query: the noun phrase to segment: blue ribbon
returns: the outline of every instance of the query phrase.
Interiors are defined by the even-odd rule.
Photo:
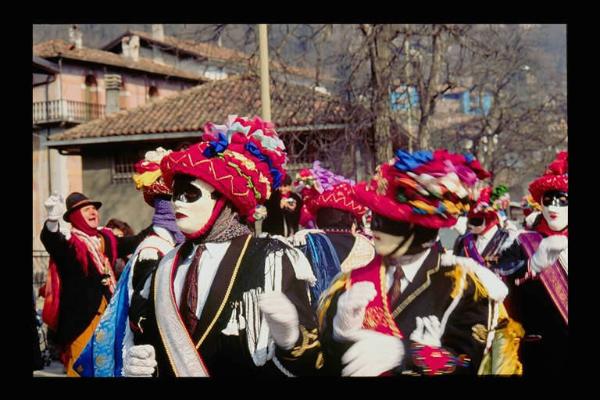
[[[209,146],[204,150],[203,155],[208,158],[211,158],[221,153],[226,150],[229,144],[227,138],[223,133],[219,132],[218,134],[219,140],[209,142]]]
[[[269,167],[270,172],[273,178],[274,182],[272,186],[273,190],[277,189],[280,185],[282,180],[282,175],[277,169],[273,167],[271,159],[265,155],[261,153],[258,147],[254,143],[250,142],[246,144],[245,148],[252,154],[257,158],[262,161],[266,162]]]
[[[468,165],[469,164],[476,158],[471,154],[469,153],[463,153],[464,156]]]
[[[399,149],[395,153],[396,157],[396,161],[394,165],[398,170],[402,171],[406,171],[413,170],[422,165],[428,162],[433,160],[433,155],[431,151],[421,150],[423,151],[417,151],[412,154],[408,152]]]

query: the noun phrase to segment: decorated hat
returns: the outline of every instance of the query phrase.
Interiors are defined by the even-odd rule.
[[[242,216],[246,216],[252,222],[255,209],[259,204],[263,204],[271,195],[272,191],[280,186],[285,175],[284,167],[286,160],[285,146],[278,136],[272,124],[257,117],[250,119],[230,115],[225,125],[219,125],[209,122],[204,126],[204,133],[200,142],[192,145],[183,151],[173,152],[164,157],[161,162],[161,168],[166,185],[171,188],[173,177],[177,174],[189,175],[202,180],[211,185],[233,203]]]
[[[508,187],[504,185],[497,185],[494,189],[490,197],[491,202],[494,209],[499,210],[507,210],[510,206],[510,195]]]
[[[331,171],[321,166],[320,161],[315,160],[311,169],[301,169],[296,175],[294,183],[294,190],[302,195],[304,204],[302,209],[301,224],[305,226],[311,221],[314,222],[317,211],[321,208],[334,208],[353,213],[358,219],[366,212],[366,208],[360,205],[356,200],[354,196],[354,191],[352,187],[355,182]]]
[[[316,215],[319,210],[323,208],[332,208],[351,213],[359,220],[366,213],[367,208],[359,203],[355,196],[353,186],[348,183],[344,182],[336,185],[325,191],[317,196],[309,198],[307,202],[307,209],[312,215]]]
[[[100,209],[102,202],[90,200],[86,195],[78,192],[73,192],[67,197],[65,201],[67,210],[63,215],[63,219],[67,222],[69,222],[69,215],[73,212],[79,209],[88,205],[95,205],[96,209]]]
[[[137,189],[143,191],[144,199],[148,205],[154,206],[154,198],[159,195],[171,196],[172,192],[169,186],[165,184],[160,167],[160,163],[165,156],[172,152],[159,147],[153,151],[146,152],[144,159],[137,162],[134,166],[136,173],[132,176]]]
[[[472,198],[472,189],[479,180],[491,176],[471,154],[452,154],[445,150],[408,152],[397,150],[393,159],[377,167],[377,171],[370,181],[360,183],[354,188],[359,201],[376,213],[393,220],[407,222],[434,229],[453,226],[459,216],[468,212]]]
[[[542,210],[540,204],[534,201],[532,196],[529,194],[525,196],[524,196],[521,201],[521,207],[525,216],[529,216],[532,212],[541,212]]]
[[[480,214],[489,214],[491,215],[508,209],[510,205],[510,195],[507,187],[503,185],[498,185],[493,189],[490,187],[486,187],[482,188],[474,204],[469,211],[468,216],[471,217]]]
[[[568,192],[568,152],[562,152],[558,153],[556,158],[547,168],[543,176],[535,180],[529,185],[529,189],[534,201],[541,204],[541,199],[544,193],[552,190]]]

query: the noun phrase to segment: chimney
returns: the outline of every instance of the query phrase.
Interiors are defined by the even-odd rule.
[[[104,74],[104,80],[106,92],[106,107],[105,114],[108,115],[120,111],[120,102],[121,76],[117,74]]]
[[[140,38],[136,35],[131,36],[126,36],[122,38],[122,56],[126,58],[132,59],[134,61],[138,61],[139,59]]]
[[[73,45],[74,45],[76,49],[81,49],[82,47],[82,33],[79,29],[77,25],[73,25],[73,26],[69,28],[69,42]]]
[[[152,38],[158,41],[164,41],[164,31],[163,24],[152,24]]]
[[[129,42],[129,50],[131,59],[132,59],[137,62],[139,59],[140,40],[139,36],[135,35],[133,36],[132,36]]]
[[[163,24],[152,24],[152,38],[157,41],[164,41],[164,33]],[[153,57],[153,61],[160,64],[165,64],[162,55],[160,48],[155,44],[152,45]]]
[[[130,37],[128,36],[124,36],[121,41],[122,42],[121,47],[122,45],[122,56],[128,58],[130,58],[130,54],[129,45]]]

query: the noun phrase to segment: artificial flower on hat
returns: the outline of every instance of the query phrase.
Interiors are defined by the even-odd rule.
[[[535,202],[541,204],[541,200],[544,193],[553,190],[557,191],[568,192],[568,152],[563,151],[557,154],[556,159],[546,168],[544,175],[533,181],[529,186],[529,190]]]
[[[493,190],[490,196],[490,200],[494,209],[499,211],[508,209],[510,205],[510,195],[508,187],[504,185],[497,185]]]
[[[523,210],[524,216],[527,217],[532,213],[535,212],[541,212],[542,210],[541,205],[533,200],[533,198],[531,194],[527,194],[529,195],[524,196],[521,201],[521,207]]]
[[[412,223],[434,229],[453,226],[459,216],[468,212],[473,195],[472,190],[477,182],[490,176],[472,155],[451,153],[445,150],[407,152],[402,150],[397,150],[393,159],[377,167],[376,173],[370,181],[360,183],[354,188],[359,201],[376,213],[393,220]]]
[[[201,142],[192,145],[186,150],[171,153],[162,160],[161,167],[166,184],[170,185],[175,174],[184,174],[203,180],[211,185],[233,203],[242,216],[246,216],[252,223],[256,207],[264,203],[281,184],[285,175],[285,165],[287,158],[284,144],[279,138],[272,123],[264,121],[257,116],[252,119],[234,116],[230,116],[224,125],[219,125],[209,122],[205,124]]]
[[[137,162],[134,166],[136,173],[132,176],[137,190],[142,190],[144,198],[147,204],[154,206],[154,200],[155,196],[160,195],[170,196],[172,193],[170,187],[165,184],[160,167],[160,163],[165,156],[171,153],[171,150],[167,150],[159,146],[156,150],[146,152],[144,159]]]
[[[366,211],[366,208],[359,204],[354,197],[352,186],[356,183],[321,166],[320,161],[315,160],[311,169],[306,168],[299,171],[296,175],[294,183],[294,190],[302,195],[304,204],[301,211],[300,224],[304,226],[308,226],[315,223],[316,213],[320,208],[327,207],[335,208],[353,213],[359,220]]]

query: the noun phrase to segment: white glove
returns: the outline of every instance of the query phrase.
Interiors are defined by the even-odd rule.
[[[506,230],[517,232],[519,231],[519,229],[512,221],[507,219],[505,222],[504,226]]]
[[[296,309],[292,302],[288,299],[286,295],[280,292],[262,293],[259,298],[259,307],[262,313],[264,314],[272,336],[276,344],[281,348],[285,350],[291,349],[297,341],[300,335],[298,314]]]
[[[313,233],[323,233],[323,231],[319,229],[304,229],[299,231],[293,235],[292,240],[293,245],[297,247],[306,245],[306,235]]]
[[[371,300],[374,299],[377,293],[372,282],[360,282],[355,284],[346,292],[339,297],[337,307],[337,311],[333,321],[333,336],[335,340],[342,341],[357,341],[356,335],[362,328],[366,307]]]
[[[416,327],[410,336],[410,340],[425,345],[435,347],[441,347],[441,339],[442,333],[440,321],[436,316],[433,315],[428,317],[416,317]]]
[[[457,220],[456,224],[452,227],[459,235],[463,235],[466,233],[467,229],[467,218],[465,217],[459,217]]]
[[[124,376],[131,377],[151,377],[154,372],[157,365],[155,358],[155,348],[151,345],[139,345],[137,346],[132,346],[126,353],[124,363],[123,372]]]
[[[344,367],[342,371],[342,376],[377,376],[396,367],[401,363],[405,353],[402,340],[396,337],[369,330],[361,330],[356,336],[361,338],[350,347],[342,357],[342,363]]]
[[[535,273],[539,273],[544,269],[552,265],[558,258],[562,251],[568,248],[568,239],[566,236],[558,235],[554,235],[545,238],[541,241],[537,250],[531,259],[531,267]]]
[[[145,248],[140,251],[138,259],[139,261],[150,260],[158,260],[158,252],[156,249],[152,248]]]
[[[62,214],[62,204],[64,201],[62,197],[55,192],[44,202],[44,206],[46,210],[47,215],[47,219],[54,222],[59,220],[59,219]]]

